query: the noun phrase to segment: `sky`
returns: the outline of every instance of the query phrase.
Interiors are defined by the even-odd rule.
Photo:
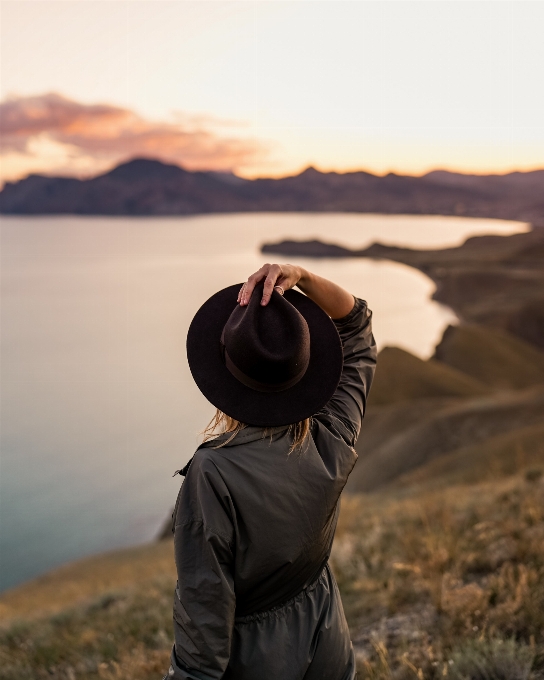
[[[377,173],[421,174],[436,168],[481,173],[544,168],[544,1],[332,0],[215,1],[211,0],[13,0],[0,3],[0,124],[0,181],[15,180],[31,172],[83,176],[100,173],[127,159],[139,156],[154,157],[192,169],[229,170],[246,177],[294,175],[310,165],[324,171],[344,172],[361,169]]]

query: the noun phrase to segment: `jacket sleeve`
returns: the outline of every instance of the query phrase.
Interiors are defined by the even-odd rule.
[[[229,662],[235,607],[235,597],[233,579],[233,534],[230,497],[221,476],[211,461],[202,459],[197,451],[181,489],[175,513],[174,547],[178,581],[174,597],[174,630],[175,642],[171,656],[171,664],[167,678],[174,680],[216,680],[222,678]]]
[[[375,372],[377,353],[376,345],[372,332],[372,312],[368,309],[366,301],[355,297],[355,305],[348,315],[340,319],[333,319],[339,333],[343,349],[343,368],[339,384],[333,396],[323,409],[315,415],[315,419],[319,420],[329,429],[339,434],[349,446],[353,447],[359,435],[369,392]]]

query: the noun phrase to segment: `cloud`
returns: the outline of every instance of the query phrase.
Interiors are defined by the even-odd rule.
[[[61,172],[80,176],[99,172],[129,158],[145,156],[179,164],[188,169],[236,171],[262,161],[268,150],[263,143],[243,136],[221,135],[219,130],[243,128],[243,123],[221,120],[205,115],[176,114],[172,122],[150,121],[128,109],[107,104],[84,104],[55,93],[26,97],[10,97],[0,104],[0,151],[5,179],[14,179],[32,171],[52,173]]]

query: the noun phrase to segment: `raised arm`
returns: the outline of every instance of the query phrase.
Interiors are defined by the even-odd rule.
[[[297,286],[326,312],[333,320],[339,333],[343,348],[343,367],[341,379],[336,392],[328,403],[315,417],[329,429],[337,431],[350,446],[354,446],[360,430],[366,407],[366,402],[375,371],[377,352],[376,345],[372,332],[372,312],[368,309],[366,301],[356,298],[340,286],[301,267],[288,264],[266,264],[248,279],[240,291],[238,301],[242,306],[247,304],[256,285],[264,280],[263,294],[261,304],[265,305],[269,302],[273,289],[279,287],[284,291]]]
[[[332,398],[314,418],[320,420],[330,429],[338,431],[347,443],[353,447],[359,435],[366,408],[366,403],[376,368],[377,350],[372,331],[372,313],[368,308],[366,301],[357,298],[351,311],[344,318],[333,319],[342,342],[343,352],[343,368],[339,384]]]

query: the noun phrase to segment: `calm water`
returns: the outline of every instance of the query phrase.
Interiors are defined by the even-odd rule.
[[[0,589],[9,587],[63,562],[95,552],[151,540],[172,506],[181,480],[171,474],[191,456],[212,410],[193,384],[185,361],[184,342],[190,320],[203,301],[218,289],[243,280],[265,261],[258,250],[261,242],[290,237],[301,239],[316,237],[362,248],[374,241],[424,247],[455,245],[474,233],[509,233],[525,230],[524,224],[458,218],[314,214],[248,214],[242,215],[147,219],[103,218],[1,218],[1,403],[2,413],[0,479]],[[305,261],[305,266],[336,281],[367,300],[374,312],[375,335],[380,346],[395,344],[427,358],[454,314],[430,300],[434,285],[421,274],[400,264],[354,260]]]

